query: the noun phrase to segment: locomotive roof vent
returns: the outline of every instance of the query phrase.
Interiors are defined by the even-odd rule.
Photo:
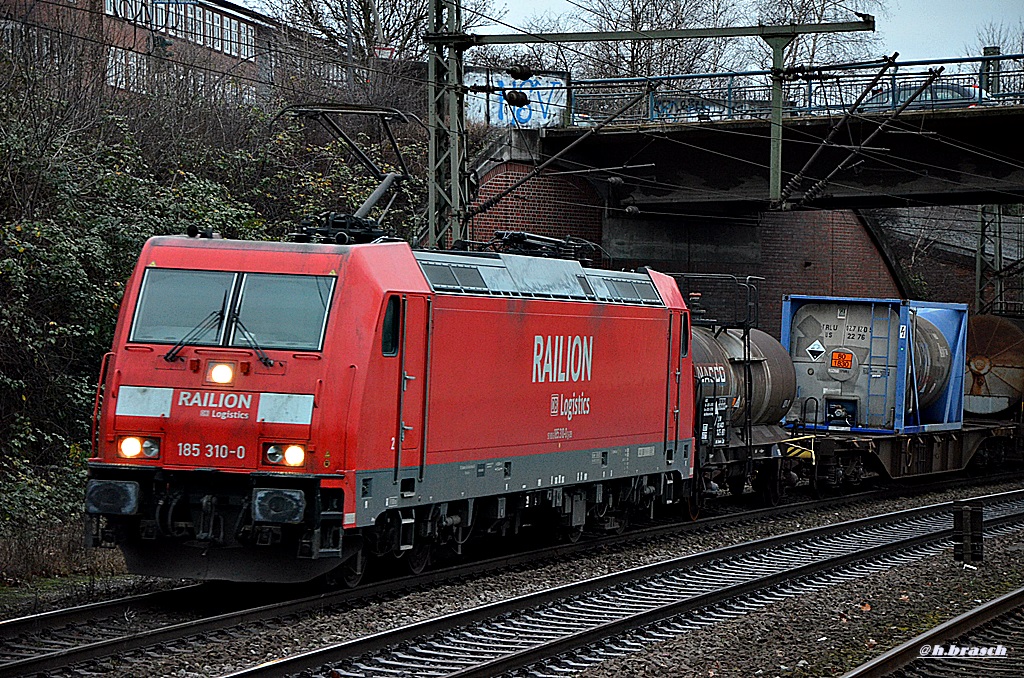
[[[583,268],[577,261],[541,258],[503,254],[485,257],[469,257],[465,255],[430,251],[416,251],[415,255],[427,280],[435,291],[477,295],[589,300],[628,304],[665,306],[648,275],[640,273],[614,272]]]

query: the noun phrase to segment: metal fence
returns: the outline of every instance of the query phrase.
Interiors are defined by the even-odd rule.
[[[573,126],[595,126],[624,107],[634,98],[639,99],[608,124],[704,122],[718,120],[769,118],[771,111],[771,71],[660,76],[649,78],[575,80],[571,104]],[[972,58],[899,62],[892,66],[866,96],[858,110],[865,113],[879,113],[899,107],[924,84],[933,71],[942,69],[941,74],[907,106],[907,110],[924,110],[1024,104],[1024,53]],[[793,69],[784,75],[783,116],[840,115],[852,106],[882,67],[882,61],[816,69]]]

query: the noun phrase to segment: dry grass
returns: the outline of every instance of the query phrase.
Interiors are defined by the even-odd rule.
[[[125,566],[119,551],[108,549],[87,549],[84,544],[84,528],[81,522],[71,520],[61,523],[53,523],[45,529],[27,528],[19,529],[12,525],[6,525],[0,532],[0,585],[15,585],[29,583],[40,578],[74,575],[100,576],[124,573]]]

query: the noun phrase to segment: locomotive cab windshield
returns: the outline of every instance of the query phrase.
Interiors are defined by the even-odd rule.
[[[327,276],[267,274],[152,268],[147,270],[143,280],[129,341],[143,343],[239,347],[243,348],[318,351],[322,349],[328,311],[335,278]],[[176,352],[168,351],[169,361],[175,357]]]

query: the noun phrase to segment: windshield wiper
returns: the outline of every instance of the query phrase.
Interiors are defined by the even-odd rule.
[[[213,311],[175,344],[163,357],[166,362],[173,362],[178,359],[179,354],[184,347],[206,332],[218,326],[223,316],[223,307]]]
[[[272,367],[275,361],[269,357],[258,343],[253,335],[245,326],[240,319],[237,311],[232,317],[234,324],[241,333],[242,337],[247,345],[255,352],[260,362],[267,367]]]

